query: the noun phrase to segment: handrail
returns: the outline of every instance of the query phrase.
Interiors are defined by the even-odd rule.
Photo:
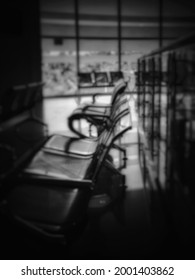
[[[139,61],[141,58],[141,60],[145,58],[159,54],[161,54],[167,51],[169,51],[177,49],[181,47],[187,46],[195,43],[195,34],[194,32],[184,37],[180,38],[167,46],[157,49],[139,58]]]

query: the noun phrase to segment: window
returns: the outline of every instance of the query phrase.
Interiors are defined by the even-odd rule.
[[[80,72],[88,72],[93,71],[98,72],[113,71],[117,71],[118,69],[118,55],[117,44],[117,40],[80,40]]]
[[[62,39],[61,44],[55,44],[55,40],[51,39],[42,39],[42,74],[45,85],[44,92],[44,96],[57,95],[74,94],[77,89],[77,83],[76,76],[77,78],[76,67],[76,55],[75,40]]]
[[[51,89],[51,94],[67,94],[76,92],[79,87],[78,83],[83,79],[79,78],[80,73],[102,72],[121,71],[128,80],[135,73],[137,66],[137,58],[146,53],[159,47],[159,5],[160,1],[150,0],[146,2],[142,0],[100,0],[96,1],[88,0],[41,0],[41,30],[42,42],[43,64],[43,76],[47,88],[50,84]],[[172,16],[175,9],[173,4],[169,4],[170,1],[165,0],[163,7],[163,36],[167,36],[168,38],[163,39],[163,43],[170,41],[174,33],[174,29],[170,29],[166,30],[167,18]],[[189,12],[183,16],[187,17],[190,13]],[[90,85],[88,81],[83,83]]]

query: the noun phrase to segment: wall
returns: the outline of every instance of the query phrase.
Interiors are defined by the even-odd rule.
[[[0,53],[0,74],[1,78],[0,89],[0,98],[7,88],[13,85],[18,85],[31,82],[40,81],[41,79],[41,58],[40,35],[39,0],[30,0],[26,1],[22,0],[10,0],[1,8],[0,25],[0,34],[1,38]]]

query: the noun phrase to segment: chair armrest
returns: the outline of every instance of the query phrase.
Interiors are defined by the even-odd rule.
[[[112,144],[112,148],[117,150],[123,153],[123,165],[120,165],[118,169],[120,170],[126,168],[127,167],[126,162],[128,158],[127,159],[126,149],[114,143]]]
[[[86,113],[81,110],[83,109],[76,109],[73,114],[69,116],[68,121],[68,125],[71,131],[73,132],[81,138],[84,138],[89,137],[85,135],[76,128],[75,127],[74,125],[75,121],[87,120],[88,122],[92,124],[97,125],[97,121],[101,119],[102,121],[102,125],[104,125],[106,120],[107,120],[111,117],[108,115],[107,115],[99,113]]]
[[[108,104],[102,104],[96,103],[98,104],[88,104],[83,107],[83,109],[84,111],[91,108],[103,108],[108,109],[106,108],[111,108],[112,106]]]
[[[15,159],[16,161],[16,156],[14,148],[6,144],[0,144],[0,178],[10,170],[13,166]]]

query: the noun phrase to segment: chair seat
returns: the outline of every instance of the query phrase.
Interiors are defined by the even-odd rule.
[[[85,191],[77,189],[65,188],[57,186],[52,186],[29,183],[23,183],[14,187],[9,194],[8,198],[9,212],[15,216],[16,218],[19,217],[23,220],[27,221],[37,226],[50,231],[59,231],[65,227],[71,226],[72,221],[76,222],[82,219],[83,214],[87,207],[87,203],[89,199],[89,194]]]
[[[72,138],[68,136],[64,135],[53,135],[47,142],[44,146],[44,149],[52,153],[53,152],[61,154],[68,153],[72,153],[77,154],[83,156],[93,155],[96,150],[98,143],[98,141],[94,139],[88,139]]]
[[[33,174],[37,176],[42,175],[42,176],[51,177],[58,179],[73,180],[83,180],[87,175],[88,168],[92,160],[91,158],[79,158],[49,153],[43,150],[40,150],[34,157],[31,161],[29,165],[23,170],[23,174],[31,176]]]

